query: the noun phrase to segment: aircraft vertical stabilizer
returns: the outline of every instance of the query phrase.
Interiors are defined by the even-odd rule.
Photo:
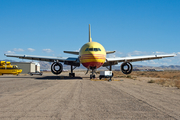
[[[91,34],[90,23],[89,26],[89,42],[92,42]]]

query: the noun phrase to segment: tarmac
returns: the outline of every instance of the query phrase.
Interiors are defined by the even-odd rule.
[[[176,88],[172,87],[163,87],[154,83],[152,84],[142,81],[135,80],[124,78],[114,79],[114,81],[109,82],[104,80],[100,81],[98,79],[93,81],[89,79],[89,75],[87,75],[83,72],[77,72],[75,73],[77,77],[73,78],[69,78],[67,72],[64,72],[58,76],[54,75],[51,73],[46,73],[41,76],[37,76],[22,75],[18,76],[8,75],[0,76],[0,120],[117,120],[180,120],[180,90]]]

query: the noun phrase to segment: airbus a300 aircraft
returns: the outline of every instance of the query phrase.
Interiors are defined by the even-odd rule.
[[[5,54],[5,56],[10,57],[16,57],[22,59],[26,59],[44,61],[53,62],[51,66],[51,69],[52,73],[56,74],[56,75],[61,73],[63,69],[63,65],[61,63],[72,66],[71,67],[71,73],[69,73],[70,78],[71,77],[75,77],[75,73],[73,73],[73,71],[75,68],[80,66],[80,64],[81,64],[88,69],[87,70],[88,73],[88,70],[92,70],[92,75],[91,73],[90,78],[95,78],[95,74],[94,74],[96,70],[97,69],[102,66],[105,67],[111,71],[112,69],[112,65],[116,65],[120,62],[122,62],[121,67],[121,71],[125,74],[129,74],[132,72],[133,68],[132,64],[129,62],[134,62],[146,60],[159,59],[168,57],[172,57],[176,56],[176,54],[156,55],[142,56],[126,57],[106,58],[106,55],[109,54],[116,52],[114,51],[106,51],[102,45],[96,42],[93,42],[91,37],[91,33],[90,26],[89,24],[89,42],[83,45],[80,50],[79,52],[69,51],[64,51],[64,53],[66,53],[78,55],[77,57],[51,57],[43,56],[25,55]]]

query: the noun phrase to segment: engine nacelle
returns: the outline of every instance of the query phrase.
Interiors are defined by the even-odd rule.
[[[128,62],[125,62],[121,64],[121,71],[125,74],[130,74],[132,72],[133,68],[132,64]]]
[[[62,64],[58,62],[54,62],[51,66],[51,72],[54,74],[60,74],[62,72],[63,68]]]

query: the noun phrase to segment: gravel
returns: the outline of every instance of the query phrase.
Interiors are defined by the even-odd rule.
[[[149,83],[141,81],[123,78],[119,81],[92,81],[89,79],[89,75],[84,75],[84,72],[76,72],[76,78],[71,79],[68,77],[68,73],[64,72],[59,76],[54,75],[50,73],[44,73],[43,76],[22,76],[24,75],[16,76],[8,75],[4,76],[0,76],[0,119],[3,120],[82,120],[102,120],[100,119],[109,120],[119,119],[122,120],[130,120],[134,119],[143,120],[147,120],[151,119],[156,120],[162,119],[163,120],[176,120],[180,119],[180,90],[176,88],[170,87],[163,87],[154,83]]]

